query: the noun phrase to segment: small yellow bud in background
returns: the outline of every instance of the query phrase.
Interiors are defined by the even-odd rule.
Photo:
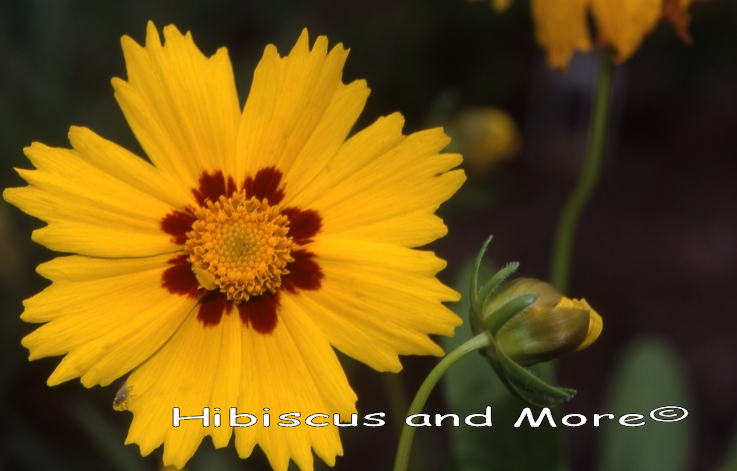
[[[515,122],[507,113],[500,109],[491,107],[469,107],[460,111],[451,122],[447,129],[459,151],[464,156],[464,166],[470,176],[484,177],[502,163],[515,157],[519,154],[521,146],[521,139],[519,130]]]
[[[512,0],[492,0],[492,7],[495,11],[500,12],[506,11],[508,9],[512,2]]]
[[[492,8],[497,12],[502,12],[507,10],[511,4],[513,0],[491,0]],[[472,2],[484,1],[482,0],[468,0],[468,1],[474,3]]]

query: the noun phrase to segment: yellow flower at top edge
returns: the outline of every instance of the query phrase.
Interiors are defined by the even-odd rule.
[[[531,7],[537,42],[546,50],[549,66],[564,70],[575,51],[588,52],[591,48],[591,36],[586,16],[591,13],[596,26],[598,44],[611,46],[616,50],[615,61],[622,62],[631,57],[641,44],[645,36],[651,32],[661,18],[672,23],[679,37],[686,42],[691,42],[688,30],[690,16],[687,10],[692,3],[700,0],[531,0]],[[492,7],[498,11],[507,10],[512,0],[492,0]]]
[[[52,148],[36,142],[24,151],[37,170],[17,170],[30,186],[4,190],[4,199],[49,224],[33,233],[33,240],[51,249],[72,254],[40,265],[37,270],[53,284],[24,303],[23,321],[45,324],[23,339],[32,359],[65,354],[47,382],[50,386],[78,377],[85,386],[106,385],[131,372],[114,401],[115,408],[134,413],[126,443],[137,443],[145,456],[163,443],[163,464],[182,468],[208,434],[216,447],[225,447],[233,434],[238,454],[245,459],[258,444],[275,470],[286,470],[291,458],[303,470],[313,470],[312,450],[330,466],[343,451],[332,414],[354,414],[356,399],[333,348],[381,371],[400,371],[399,354],[443,355],[442,349],[429,338],[429,334],[451,335],[461,320],[442,304],[460,297],[434,277],[446,264],[431,253],[412,249],[444,236],[447,228],[434,213],[464,182],[460,155],[439,153],[449,142],[440,128],[404,136],[401,114],[385,116],[346,139],[370,92],[363,80],[342,84],[342,68],[348,52],[339,44],[328,51],[328,39],[319,36],[311,50],[306,30],[285,58],[270,44],[257,67],[244,109],[240,109],[230,60],[224,47],[208,58],[197,49],[190,34],[182,35],[174,25],[164,28],[164,45],[155,26],[149,22],[145,47],[124,36],[122,42],[129,80],[113,79],[116,99],[151,164],[85,128],[72,127],[69,134],[72,149]],[[230,427],[228,411],[259,418],[255,426]],[[279,414],[300,413],[301,426],[276,426]],[[305,426],[304,418],[314,413],[330,415],[324,427]],[[181,416],[199,416],[209,407],[209,427],[202,419],[175,421],[174,406]],[[268,428],[262,420],[266,410],[273,419]],[[220,411],[222,426],[215,426],[214,411]]]

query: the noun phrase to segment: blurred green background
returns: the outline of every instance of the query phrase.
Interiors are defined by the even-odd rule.
[[[450,263],[440,278],[451,284],[463,260],[474,254],[488,234],[495,234],[489,253],[495,262],[521,261],[520,275],[546,278],[552,230],[559,210],[574,181],[583,154],[596,57],[577,56],[564,76],[548,69],[534,39],[527,0],[518,0],[505,14],[494,14],[487,2],[471,4],[458,0],[175,1],[171,0],[0,0],[0,187],[23,185],[11,167],[30,167],[21,150],[35,140],[66,148],[69,125],[83,125],[143,156],[114,99],[109,79],[126,76],[119,40],[125,33],[142,43],[149,18],[160,28],[171,23],[193,33],[196,43],[207,55],[226,45],[235,69],[241,102],[245,100],[254,68],[266,44],[273,43],[286,54],[303,28],[351,48],[343,81],[365,78],[372,92],[357,129],[388,113],[401,110],[407,120],[405,133],[452,120],[455,114],[471,105],[505,108],[522,128],[522,155],[490,174],[473,174],[456,198],[440,208],[450,234],[430,247]],[[570,296],[586,298],[604,318],[604,333],[594,346],[559,363],[559,383],[580,390],[563,412],[588,415],[607,412],[614,374],[630,345],[645,336],[658,337],[679,359],[690,388],[695,444],[689,468],[712,470],[725,460],[737,413],[737,85],[737,1],[715,0],[693,6],[692,46],[681,44],[669,26],[661,23],[635,56],[617,71],[610,139],[602,182],[583,217],[577,241]],[[55,255],[30,241],[30,232],[43,224],[0,201],[0,470],[158,469],[161,451],[141,459],[136,446],[122,446],[131,416],[111,410],[116,387],[86,389],[76,380],[50,389],[45,383],[59,358],[29,362],[19,340],[35,328],[19,320],[23,300],[47,286],[33,268]],[[395,430],[360,428],[342,433],[346,457],[338,458],[337,469],[389,469],[396,448]],[[359,397],[359,414],[390,409],[382,375],[342,357]],[[566,429],[566,443],[573,469],[596,469],[603,448],[601,431],[589,426]],[[261,452],[241,463],[232,448],[214,453],[208,438],[189,465],[190,469],[269,469]],[[424,429],[417,435],[427,469],[451,469],[449,431]],[[400,379],[410,395],[437,360],[407,357]],[[453,412],[437,391],[428,406],[428,412]]]

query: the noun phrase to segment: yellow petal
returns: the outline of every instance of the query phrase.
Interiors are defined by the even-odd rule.
[[[604,0],[591,0],[591,10],[597,25],[599,43],[612,45],[616,50],[615,61],[621,62],[629,58],[638,48],[646,35],[652,31],[660,17],[663,10],[663,0],[622,0],[618,1]]]
[[[147,256],[176,251],[177,247],[160,228],[161,218],[173,209],[170,205],[145,191],[144,187],[137,188],[126,183],[110,172],[112,168],[101,169],[87,161],[87,154],[76,150],[52,148],[39,143],[35,143],[24,151],[38,170],[18,170],[19,174],[29,183],[28,187],[6,189],[3,194],[4,198],[24,211],[47,222],[48,226],[34,232],[34,240],[53,250],[105,257]],[[118,166],[122,170],[136,171],[130,159],[121,161]],[[111,146],[101,146],[110,150]],[[152,177],[150,182],[158,181]]]
[[[320,428],[305,425],[306,418],[315,413],[328,414],[330,424],[334,413],[345,414],[355,413],[355,396],[335,355],[324,335],[304,310],[302,294],[295,296],[283,296],[280,321],[271,335],[262,335],[244,328],[242,392],[238,405],[239,411],[251,413],[259,417],[259,427],[236,428],[236,448],[242,458],[249,456],[254,445],[258,443],[265,453],[275,471],[286,471],[290,456],[302,470],[313,470],[311,447],[329,466],[334,464],[336,455],[343,455],[337,427],[331,425]],[[279,415],[299,411],[301,425],[293,428],[280,427],[275,424]],[[272,423],[270,428],[260,427],[264,407],[269,407]]]
[[[138,140],[152,162],[163,171],[173,176],[187,188],[197,187],[197,181],[202,171],[222,170],[226,174],[234,174],[235,147],[240,111],[231,64],[226,50],[222,47],[210,58],[205,57],[196,47],[189,33],[183,35],[172,25],[164,28],[165,45],[161,44],[158,31],[150,21],[147,29],[146,46],[142,47],[125,35],[122,40],[128,75],[128,82],[117,78],[113,80],[116,98]]]
[[[289,195],[297,194],[310,183],[343,142],[364,106],[368,93],[365,82],[361,80],[346,85],[341,82],[342,71],[348,52],[340,43],[327,53],[328,42],[325,36],[318,37],[312,49],[309,49],[307,30],[304,30],[289,55],[281,59],[274,46],[268,46],[255,72],[253,82],[240,124],[236,175],[254,174],[263,167],[275,166],[285,173],[285,180],[289,182]]]
[[[165,464],[180,467],[190,458],[205,435],[211,435],[216,447],[226,446],[232,429],[227,426],[229,407],[236,407],[239,414],[248,413],[255,415],[259,421],[255,426],[235,429],[237,450],[242,457],[249,457],[254,445],[259,444],[275,470],[286,470],[290,457],[305,471],[313,468],[311,449],[331,466],[342,451],[337,429],[332,426],[321,428],[306,426],[303,421],[312,413],[341,414],[354,413],[356,398],[334,353],[323,335],[300,306],[298,297],[284,296],[279,323],[270,335],[259,334],[243,325],[236,310],[223,316],[219,324],[205,329],[196,318],[196,310],[191,313],[173,337],[143,365],[132,373],[126,383],[130,391],[127,407],[135,415],[126,443],[139,443],[142,454],[146,455],[163,443]],[[171,426],[172,409],[179,406],[181,416],[201,415],[204,407],[210,407],[210,427],[204,428],[201,420],[182,421],[177,428]],[[302,425],[294,428],[278,427],[279,415],[300,411]],[[220,408],[221,428],[214,427],[215,407]],[[271,427],[263,427],[263,413],[270,413]]]
[[[438,153],[449,141],[440,128],[404,136],[400,133],[403,122],[401,115],[395,114],[379,120],[347,141],[312,183],[309,189],[294,198],[298,205],[315,209],[323,216],[323,235],[340,234],[345,237],[352,237],[396,243],[403,246],[423,245],[444,235],[447,229],[434,213],[438,206],[452,195],[466,179],[461,170],[448,171],[462,162],[459,155]]]
[[[233,431],[228,425],[228,408],[236,404],[239,392],[242,348],[241,343],[240,319],[235,311],[225,315],[217,325],[205,328],[197,319],[197,309],[191,311],[173,337],[157,351],[149,360],[134,371],[126,381],[130,391],[128,409],[135,415],[125,443],[137,443],[144,457],[164,442],[163,464],[181,468],[194,453],[205,435],[211,435],[216,447],[224,447],[228,442]],[[173,407],[180,408],[180,416],[201,416],[205,407],[209,408],[210,425],[204,428],[202,420],[182,420],[178,427],[173,427]],[[215,427],[214,415],[217,411],[221,416],[221,427]]]
[[[24,302],[25,308],[22,319],[28,322],[48,322],[23,339],[22,344],[30,350],[30,359],[67,354],[48,380],[50,386],[81,376],[83,384],[89,387],[96,384],[107,385],[143,362],[171,337],[196,302],[185,297],[173,295],[161,287],[161,277],[170,255],[137,259],[109,260],[75,256],[58,258],[39,267],[39,272],[54,282],[50,287]]]
[[[532,0],[531,6],[533,20],[535,24],[535,33],[536,39],[540,46],[547,51],[548,65],[562,70],[566,69],[571,57],[575,51],[588,52],[591,48],[591,44],[587,21],[587,7],[590,0]],[[618,5],[620,1],[604,0],[603,1]]]
[[[69,139],[78,157],[124,183],[167,204],[173,208],[180,208],[192,203],[192,195],[190,189],[153,166],[143,159],[114,143],[99,136],[87,128],[72,126],[69,132]]]
[[[581,299],[580,301],[574,300],[575,302],[580,303],[586,308],[589,309],[590,314],[588,332],[586,337],[576,350],[577,351],[581,350],[589,346],[598,339],[603,329],[603,320],[601,316],[589,306],[585,299]]]
[[[686,44],[690,44],[692,40],[688,28],[691,21],[691,17],[687,10],[692,0],[664,0],[663,9],[663,19],[670,22],[680,39]]]
[[[442,355],[444,351],[429,338],[428,334],[451,335],[461,320],[440,302],[459,300],[459,294],[438,281],[434,276],[446,264],[431,253],[403,248],[393,245],[350,239],[320,237],[311,247],[318,255],[318,261],[325,274],[320,290],[300,292],[300,300],[332,345],[344,353],[380,371],[398,371],[402,368],[397,355],[416,354]]]

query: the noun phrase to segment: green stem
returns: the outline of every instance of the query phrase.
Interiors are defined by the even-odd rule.
[[[396,418],[395,424],[395,431],[397,438],[401,433],[403,422],[401,418],[402,414],[408,409],[408,399],[406,391],[400,375],[392,373],[384,373],[381,375],[388,402],[390,412],[392,417]]]
[[[554,239],[551,264],[550,281],[559,291],[565,294],[568,288],[576,228],[581,215],[596,186],[599,179],[604,153],[614,71],[611,50],[602,50],[591,117],[587,151],[582,172],[576,186],[567,201],[560,215]]]
[[[432,390],[443,375],[453,364],[469,353],[489,345],[489,339],[486,333],[482,333],[465,342],[446,355],[430,373],[424,381],[418,391],[408,411],[408,416],[419,413],[423,408]],[[409,462],[411,447],[416,428],[406,425],[403,428],[395,461],[394,467],[394,471],[406,471]]]

